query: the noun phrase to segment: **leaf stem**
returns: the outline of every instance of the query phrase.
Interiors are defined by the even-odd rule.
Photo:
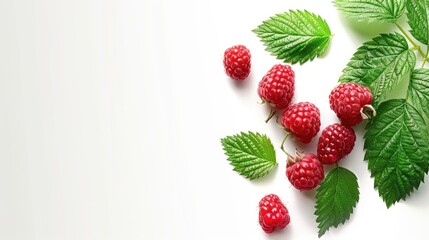
[[[425,55],[421,49],[421,47],[415,43],[407,32],[403,29],[401,25],[399,25],[396,21],[395,24],[397,27],[401,32],[413,46],[419,53],[423,59],[426,59],[427,57],[427,56],[425,57]]]

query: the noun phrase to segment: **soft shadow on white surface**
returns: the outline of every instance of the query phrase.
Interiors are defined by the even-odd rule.
[[[256,185],[263,186],[267,186],[273,183],[273,181],[275,181],[277,173],[278,175],[279,173],[279,165],[278,165],[274,167],[268,175],[258,179],[252,180],[251,183]]]
[[[366,41],[383,33],[387,33],[391,32],[397,29],[395,29],[395,25],[391,23],[379,23],[373,22],[369,23],[362,21],[364,22],[359,22],[357,21],[344,16],[343,14],[338,13],[340,16],[341,21],[355,33],[357,38],[363,38],[365,42]]]
[[[248,77],[244,80],[236,80],[229,78],[233,86],[231,87],[235,87],[238,91],[250,91],[254,88],[252,88],[252,84],[254,80],[253,78],[254,78],[252,73],[250,73]]]
[[[293,236],[295,230],[291,223],[283,230],[278,230],[270,234],[265,234],[262,239],[271,240],[292,239],[291,238],[291,236]]]

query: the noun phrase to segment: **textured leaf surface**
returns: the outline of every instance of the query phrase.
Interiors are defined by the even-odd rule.
[[[408,22],[411,28],[410,32],[413,36],[415,38],[422,43],[428,45],[429,41],[428,15],[428,6],[426,6],[427,0],[407,0],[406,3]]]
[[[253,30],[265,45],[268,52],[285,62],[294,64],[298,63],[302,64],[322,55],[328,48],[331,36],[331,31],[326,21],[319,16],[307,11],[295,11],[291,10],[291,11],[276,15],[265,21],[255,29]]]
[[[368,167],[374,180],[374,186],[388,207],[402,199],[405,199],[413,190],[418,188],[428,170],[429,156],[429,138],[427,128],[423,118],[417,110],[403,99],[395,99],[384,102],[379,106],[377,114],[373,120],[367,126],[367,132],[364,137],[365,141],[364,147],[366,150],[365,158],[368,162]]]
[[[221,143],[230,163],[239,174],[242,175],[251,180],[265,176],[277,165],[275,151],[270,139],[265,135],[251,132],[243,133],[226,137],[221,139]]]
[[[399,18],[404,12],[405,8],[405,0],[335,0],[335,4],[337,8],[341,11],[347,16],[351,18],[355,19],[359,21],[376,22],[396,22]]]
[[[424,112],[425,116],[429,119],[429,69],[415,69],[411,75],[410,81],[408,89],[408,95],[411,102],[414,107]]]
[[[383,34],[365,43],[359,48],[345,68],[342,75],[339,80],[341,82],[355,82],[366,86],[370,88],[374,98],[373,105],[377,106],[382,101],[385,94],[391,91],[394,86],[407,76],[409,76],[416,63],[416,56],[408,47],[407,40],[401,35],[396,33],[394,34]]]
[[[316,221],[318,222],[319,236],[320,237],[331,227],[337,227],[340,223],[344,224],[350,217],[356,204],[359,199],[359,189],[357,178],[353,172],[341,167],[336,167],[330,171],[322,182],[317,190],[316,201],[316,209],[315,214],[317,217]]]

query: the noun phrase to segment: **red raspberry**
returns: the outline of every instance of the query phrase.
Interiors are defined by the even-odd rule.
[[[286,174],[289,180],[293,186],[299,190],[309,190],[314,188],[323,180],[324,176],[324,171],[323,166],[315,154],[307,154],[302,156],[297,152],[295,158],[291,156],[288,157],[288,161],[286,170]]]
[[[294,93],[294,84],[295,74],[290,65],[285,65],[277,64],[270,69],[259,83],[258,92],[259,96],[265,101],[269,103],[273,106],[280,110],[286,108],[290,103],[293,97]]]
[[[372,101],[372,95],[370,91],[367,87],[354,83],[343,83],[339,85],[331,92],[329,97],[330,105],[331,109],[335,112],[337,116],[341,121],[343,125],[348,126],[353,126],[359,123],[363,120],[363,116],[368,115],[364,118],[373,117],[371,116],[375,115],[374,109],[370,105]]]
[[[320,129],[321,122],[320,121],[320,112],[318,108],[314,104],[307,102],[302,102],[289,106],[283,113],[281,121],[283,126],[298,139],[301,143],[308,143],[316,136]]]
[[[319,159],[321,163],[326,164],[332,164],[337,162],[347,155],[351,152],[353,148],[355,143],[356,137],[354,130],[350,127],[344,126],[340,124],[336,123],[326,127],[322,132],[318,142],[317,153]]]
[[[281,201],[278,196],[274,194],[270,194],[261,199],[259,203],[259,223],[264,231],[268,234],[273,232],[276,228],[281,229],[285,228],[290,222],[290,217],[287,209]]]
[[[224,55],[224,59],[223,61],[226,73],[228,76],[236,80],[243,80],[248,77],[250,73],[251,63],[251,55],[249,50],[245,46],[241,45],[237,45],[232,47],[225,50]]]

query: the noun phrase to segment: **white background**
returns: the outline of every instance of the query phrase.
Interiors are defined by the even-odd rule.
[[[266,106],[258,105],[257,83],[271,66],[280,62],[266,52],[252,30],[271,15],[292,9],[305,9],[319,14],[328,21],[334,36],[327,56],[301,66],[292,66],[296,74],[296,94],[294,100],[315,102],[322,112],[322,128],[338,120],[328,106],[328,95],[357,46],[379,33],[393,31],[392,25],[357,25],[343,18],[328,0],[210,1],[184,0],[73,0],[2,0],[0,7],[0,239],[12,240],[37,239],[43,240],[126,239],[317,239],[317,227],[314,214],[314,191],[300,192],[292,188],[285,175],[285,156],[278,148],[284,133],[273,121],[266,125],[263,121],[269,112]],[[400,202],[388,210],[376,192],[363,158],[362,143],[363,125],[356,127],[357,137],[356,149],[340,164],[356,173],[360,186],[360,200],[350,220],[344,225],[328,231],[322,239],[422,239],[426,235],[429,212],[429,186],[424,185],[405,202]],[[224,155],[220,143],[221,137],[249,130],[266,133],[276,146],[279,165],[267,178],[251,182],[233,172]],[[289,209],[292,221],[286,229],[271,235],[264,234],[258,224],[258,202],[265,194],[277,193]],[[234,44],[245,44],[252,52],[252,74],[243,84],[237,84],[225,75],[222,63],[223,51]],[[316,140],[307,146],[298,145],[290,138],[286,143],[289,151],[298,148],[314,153]]]

